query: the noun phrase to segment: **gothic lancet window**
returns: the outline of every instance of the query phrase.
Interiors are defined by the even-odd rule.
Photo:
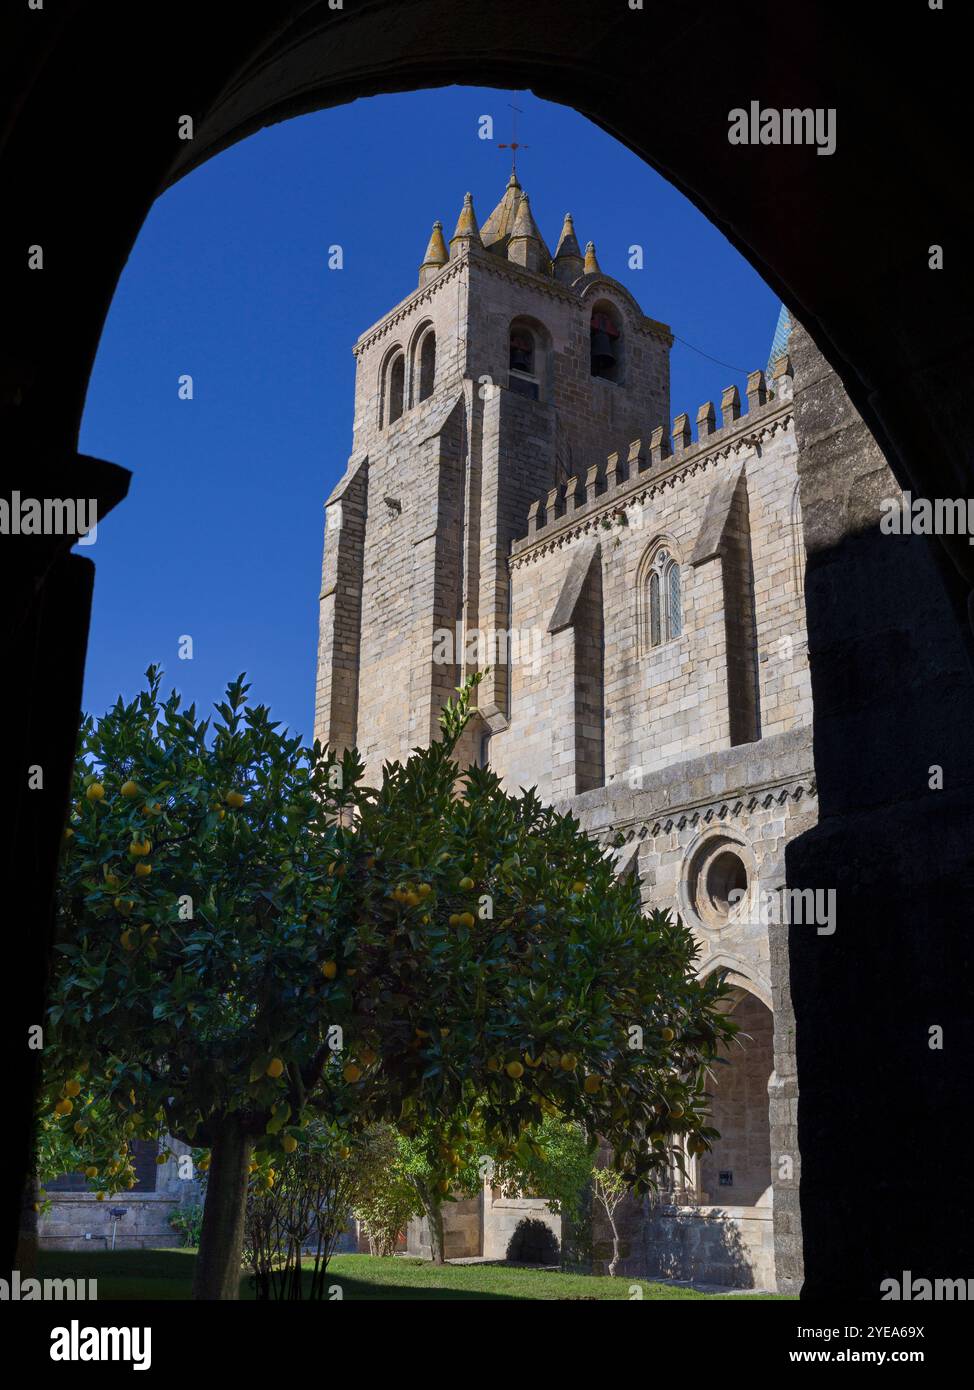
[[[641,567],[639,601],[639,646],[642,651],[658,647],[682,634],[683,628],[682,595],[682,582],[680,565],[667,546],[659,546],[647,567]]]
[[[662,637],[660,578],[659,573],[654,570],[651,574],[649,580],[650,634],[650,646],[656,646],[661,643]]]
[[[511,326],[509,341],[509,366],[508,383],[509,389],[535,400],[539,399],[540,392],[537,371],[535,338],[529,328],[522,324],[516,323]]]
[[[405,356],[400,352],[393,359],[388,370],[388,396],[387,423],[391,424],[400,418],[403,412],[404,404],[405,370]]]
[[[590,322],[590,370],[592,376],[611,381],[619,381],[621,377],[621,332],[617,318],[608,305],[599,304],[593,310]]]
[[[436,357],[436,343],[435,332],[431,329],[422,339],[419,357],[419,381],[418,400],[422,401],[428,398],[432,393],[434,388]]]

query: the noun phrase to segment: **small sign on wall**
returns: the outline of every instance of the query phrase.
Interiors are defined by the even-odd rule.
[[[719,1186],[728,1186],[728,1187],[733,1185],[733,1174],[732,1170],[719,1170]]]

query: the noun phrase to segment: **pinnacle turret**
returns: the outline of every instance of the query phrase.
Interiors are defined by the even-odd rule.
[[[553,264],[555,278],[564,283],[570,283],[584,272],[584,263],[575,232],[572,214],[566,212]]]
[[[419,285],[423,285],[437,273],[447,263],[449,256],[443,234],[442,223],[438,220],[433,223],[432,231],[420,270]]]
[[[464,195],[464,201],[453,236],[450,242],[450,256],[454,257],[461,251],[464,245],[482,247],[483,244],[474,209],[472,196],[469,192]]]

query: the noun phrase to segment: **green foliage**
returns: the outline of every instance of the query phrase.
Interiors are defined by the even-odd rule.
[[[354,1204],[354,1214],[362,1223],[369,1240],[371,1253],[377,1255],[393,1255],[398,1239],[411,1218],[421,1215],[422,1205],[413,1177],[414,1168],[426,1169],[425,1156],[419,1155],[413,1142],[404,1140],[390,1125],[375,1125],[362,1136],[367,1146],[364,1158],[356,1154],[357,1186]]]
[[[612,1213],[625,1195],[628,1189],[624,1176],[610,1167],[598,1166],[592,1174],[593,1192],[595,1199],[608,1214]]]
[[[169,1218],[169,1225],[180,1234],[180,1246],[196,1248],[199,1244],[204,1209],[202,1203],[193,1203],[177,1207],[171,1214]]]
[[[586,1187],[592,1177],[597,1146],[588,1138],[580,1125],[547,1115],[536,1132],[530,1136],[531,1142],[522,1144],[510,1161],[497,1165],[494,1182],[509,1196],[525,1194],[544,1196],[550,1209],[576,1223],[583,1218],[583,1199]]]
[[[508,795],[489,769],[460,770],[450,755],[469,715],[470,686],[444,713],[444,740],[384,768],[378,788],[362,786],[363,765],[353,751],[339,759],[286,734],[262,706],[249,706],[243,678],[232,683],[212,725],[160,692],[160,673],[150,668],[147,688],[128,706],[119,700],[101,721],[84,720],[58,899],[58,962],[48,1023],[48,1067],[55,1081],[81,1064],[131,1138],[167,1131],[208,1147],[229,1115],[243,1122],[265,1171],[316,1114],[351,1136],[387,1121],[411,1139],[437,1136],[426,1154],[439,1186],[456,1182],[457,1170],[443,1149],[453,1136],[526,1164],[545,1116],[559,1116],[607,1139],[632,1182],[646,1187],[665,1166],[673,1132],[708,1142],[703,1076],[735,1026],[719,1010],[726,988],[718,974],[696,980],[693,936],[663,913],[642,917],[637,884],[617,880],[610,862],[573,819],[542,805],[533,790]],[[94,775],[105,792],[99,800],[84,785]]]
[[[48,1066],[39,1100],[35,1137],[35,1157],[36,1173],[41,1186],[69,1173],[85,1173],[89,1188],[103,1200],[105,1195],[135,1186],[136,1178],[130,1146],[136,1127],[125,1113],[112,1105],[102,1086],[77,1069],[71,1075]],[[59,1105],[72,1107],[66,1116],[56,1112]],[[44,1196],[42,1210],[48,1210],[51,1204]]]

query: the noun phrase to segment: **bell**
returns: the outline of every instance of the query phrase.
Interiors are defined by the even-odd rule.
[[[616,364],[616,353],[612,339],[604,329],[596,329],[591,332],[591,359],[593,371],[599,373],[611,370]]]
[[[529,349],[522,341],[514,339],[510,345],[509,369],[526,373],[530,373],[532,369],[531,353]]]

